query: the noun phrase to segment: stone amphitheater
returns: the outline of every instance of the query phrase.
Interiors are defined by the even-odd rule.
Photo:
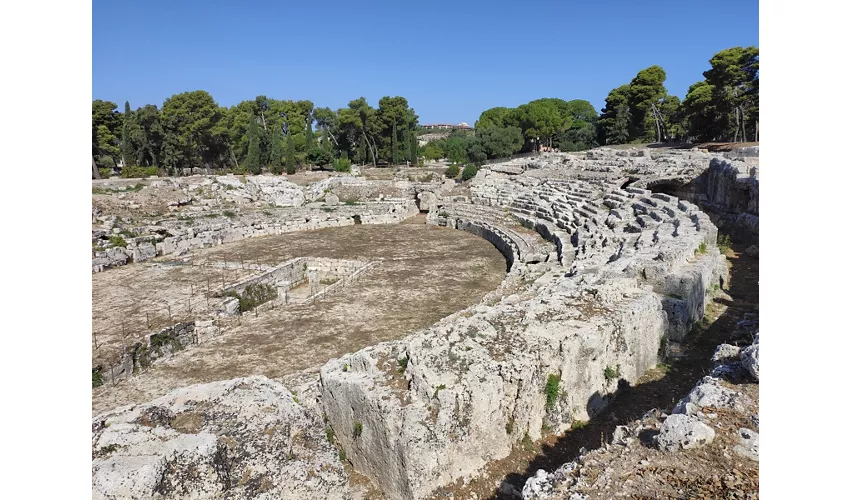
[[[684,341],[706,313],[708,295],[729,285],[728,265],[717,243],[719,230],[758,253],[758,156],[751,150],[718,155],[696,150],[603,148],[575,154],[553,153],[487,165],[465,184],[422,173],[422,169],[398,169],[390,180],[365,172],[294,178],[263,176],[201,176],[167,179],[93,181],[92,489],[94,498],[444,498],[448,487],[470,481],[524,442],[562,433],[599,415],[622,391],[663,360],[670,346]],[[683,403],[684,421],[657,446],[672,449],[702,429],[696,410]],[[553,498],[557,480],[543,473],[503,497]],[[269,296],[250,309],[244,304],[252,286],[268,291]],[[746,368],[758,378],[757,336],[754,354],[748,350]]]

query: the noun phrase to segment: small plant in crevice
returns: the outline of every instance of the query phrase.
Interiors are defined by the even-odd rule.
[[[707,250],[707,246],[705,242],[701,242],[698,248],[698,253],[703,254],[705,254]]]
[[[126,247],[127,243],[123,237],[119,235],[113,235],[109,236],[109,243],[114,247]]]
[[[508,420],[508,421],[505,426],[506,433],[509,435],[513,434],[515,420],[513,416]]]
[[[326,436],[329,443],[333,444],[335,436],[334,432],[332,428],[328,427],[327,429],[326,427]]]
[[[353,430],[353,436],[355,439],[361,436],[363,428],[363,424],[359,421],[355,421],[354,423]]]
[[[222,212],[222,215],[229,218],[233,218],[236,217],[236,213],[230,210],[226,210]]]
[[[721,252],[725,254],[731,249],[732,243],[730,236],[727,234],[718,235],[717,241],[717,245]]]
[[[616,369],[606,365],[604,372],[604,376],[606,381],[610,382],[620,377],[620,367],[621,366],[617,365]]]
[[[577,420],[571,423],[571,430],[579,430],[584,428],[588,425],[588,421]]]
[[[100,386],[103,385],[103,380],[101,372],[98,370],[93,370],[92,373],[92,388],[95,388]]]
[[[447,387],[443,384],[439,384],[441,385],[437,386],[433,396],[434,400],[435,399],[437,398],[440,391],[446,388]]]
[[[346,461],[347,457],[345,450],[340,449],[339,452],[339,457],[340,461]]]
[[[409,356],[405,356],[404,358],[397,359],[398,371],[402,374],[406,369],[408,365],[409,361]]]
[[[343,372],[348,372],[349,370],[349,365],[345,363],[342,369]]]
[[[546,400],[546,408],[550,409],[554,408],[556,402],[559,394],[560,375],[549,374],[545,388]]]

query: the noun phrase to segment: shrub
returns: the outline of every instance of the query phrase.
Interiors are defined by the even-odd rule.
[[[701,254],[705,254],[707,250],[707,246],[705,242],[701,242],[698,248],[698,252]]]
[[[347,158],[340,158],[333,161],[333,167],[334,171],[341,172],[351,172],[351,161]]]
[[[478,167],[472,164],[468,164],[463,170],[461,176],[461,181],[466,181],[472,179],[476,175],[478,171]]]
[[[453,164],[446,169],[445,174],[447,178],[454,179],[459,175],[460,171],[459,167],[457,165]]]
[[[126,247],[127,243],[121,235],[110,235],[109,240],[110,244],[114,247]]]
[[[443,384],[440,384],[436,389],[434,393],[433,398],[435,399],[437,398],[440,391],[446,388],[447,387]]]
[[[326,429],[326,436],[329,443],[333,444],[335,435],[333,429],[329,427],[327,428]]]
[[[577,420],[572,423],[571,428],[573,430],[578,430],[583,428],[587,426],[588,422],[579,420]]]
[[[406,369],[408,365],[409,361],[409,356],[404,356],[406,357],[397,360],[398,370],[400,372],[404,372]]]
[[[545,390],[546,398],[546,408],[549,409],[555,408],[554,407],[558,397],[559,392],[558,390],[560,382],[560,376],[558,375],[550,374],[547,379]]]
[[[228,210],[224,210],[222,214],[223,215],[226,217],[231,218],[236,217],[236,214],[232,211]]]
[[[122,178],[144,178],[159,175],[159,171],[158,167],[154,166],[147,167],[135,166],[126,166],[122,168],[121,175]]]
[[[294,164],[288,164],[286,167],[286,172],[288,175],[292,175],[296,173],[296,165]]]
[[[611,382],[610,381],[620,377],[620,368],[618,364],[616,369],[609,367],[611,366],[606,366],[604,372],[604,376],[607,382]]]
[[[357,420],[354,424],[353,431],[353,436],[354,438],[358,438],[362,433],[363,427],[361,422]]]
[[[105,179],[110,177],[112,173],[112,169],[110,168],[98,168],[98,170],[100,177]]]
[[[732,243],[730,236],[728,234],[718,235],[717,244],[721,252],[724,253],[728,252],[730,250]]]
[[[103,385],[103,380],[101,372],[98,370],[93,370],[92,373],[92,388],[95,388],[100,386]]]
[[[340,461],[346,461],[347,456],[345,451],[341,449],[340,451],[339,449],[339,457]]]
[[[323,167],[332,163],[334,159],[332,152],[322,147],[317,146],[312,148],[307,152],[306,159],[311,164]]]

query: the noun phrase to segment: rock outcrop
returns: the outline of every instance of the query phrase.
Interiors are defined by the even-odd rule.
[[[92,491],[94,499],[213,498],[350,499],[346,474],[334,448],[327,440],[322,423],[297,403],[284,385],[260,376],[255,376],[182,388],[146,404],[121,408],[94,418],[92,424]]]

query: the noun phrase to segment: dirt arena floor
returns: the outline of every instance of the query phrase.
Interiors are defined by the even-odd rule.
[[[148,401],[181,386],[256,374],[277,378],[312,368],[317,369],[328,360],[376,343],[399,338],[430,325],[448,315],[478,302],[486,293],[498,287],[507,272],[504,258],[490,243],[467,232],[424,225],[418,216],[401,225],[359,225],[247,239],[196,252],[191,257],[195,262],[259,261],[261,265],[305,256],[379,262],[339,294],[308,304],[292,304],[256,314],[248,313],[220,335],[160,361],[145,372],[124,381],[92,390],[93,415],[126,404]],[[205,268],[169,267],[160,263],[142,263],[93,275],[93,326],[115,331],[122,318],[134,317],[145,323],[139,312],[152,307],[160,310],[173,299],[172,316],[188,315],[187,287],[206,288]],[[246,275],[252,271],[233,269],[228,279]]]

